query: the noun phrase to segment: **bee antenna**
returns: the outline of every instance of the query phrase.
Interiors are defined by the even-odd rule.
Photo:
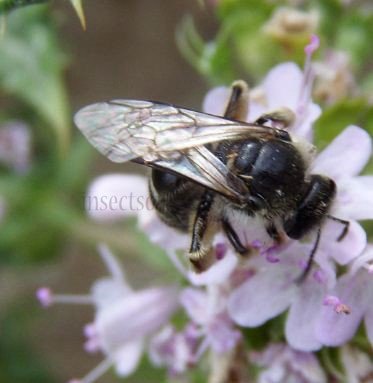
[[[309,274],[310,271],[312,266],[313,260],[319,245],[321,234],[321,227],[318,227],[316,235],[316,239],[314,243],[313,247],[307,261],[306,267],[304,269],[301,275],[297,278],[296,277],[295,283],[299,285],[304,282],[304,281]]]
[[[331,215],[327,215],[327,219],[328,217],[329,219],[337,222],[343,225],[344,227],[342,231],[338,237],[337,238],[337,242],[338,242],[342,241],[347,234],[349,229],[350,223],[349,221],[338,218]]]

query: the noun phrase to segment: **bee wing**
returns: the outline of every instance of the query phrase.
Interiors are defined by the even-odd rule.
[[[184,155],[179,158],[159,159],[151,162],[147,162],[141,159],[135,161],[146,165],[171,172],[185,177],[201,185],[226,196],[237,203],[241,203],[246,201],[249,190],[247,186],[242,180],[229,170],[230,169],[211,152],[203,146],[190,149]]]
[[[140,157],[147,161],[177,157],[180,151],[214,142],[225,140],[234,140],[251,137],[268,138],[276,135],[277,130],[267,127],[233,121],[219,117],[163,104],[146,101],[128,100],[112,100],[114,101],[93,104],[83,108],[75,116],[74,121],[77,126],[92,144],[99,151],[114,162],[124,162]]]

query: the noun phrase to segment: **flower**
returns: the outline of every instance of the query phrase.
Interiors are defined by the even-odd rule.
[[[84,332],[87,339],[85,346],[87,352],[101,351],[107,356],[100,364],[83,378],[71,381],[75,383],[91,383],[95,381],[108,369],[114,365],[118,376],[128,376],[136,369],[145,348],[146,338],[155,333],[168,319],[178,306],[178,291],[172,287],[154,287],[138,291],[133,291],[126,281],[124,274],[117,261],[106,246],[100,246],[100,254],[112,276],[97,281],[93,284],[91,294],[84,296],[54,295],[49,288],[40,288],[37,292],[37,297],[43,306],[49,306],[54,303],[71,303],[92,304],[95,308],[95,316],[94,321],[85,327]]]
[[[324,226],[320,244],[320,249],[333,258],[339,263],[344,265],[348,263],[362,252],[366,245],[366,234],[363,228],[355,221],[360,220],[373,219],[373,196],[371,192],[373,185],[373,176],[358,176],[368,161],[372,152],[372,142],[368,133],[357,126],[349,126],[332,141],[316,158],[311,168],[312,173],[325,175],[333,179],[337,185],[337,194],[330,213],[333,216],[350,221],[348,233],[342,241],[335,240],[343,228],[339,223],[328,220]]]
[[[260,383],[290,383],[294,382],[301,383],[327,383],[327,378],[316,357],[311,353],[304,352],[293,350],[285,344],[278,343],[270,344],[263,352],[250,352],[250,361],[261,367],[257,382]]]
[[[261,84],[250,92],[249,111],[246,121],[250,122],[254,121],[261,115],[279,108],[286,107],[296,113],[297,120],[290,130],[297,136],[310,139],[312,134],[312,125],[321,113],[320,107],[312,102],[312,100],[304,97],[311,95],[310,89],[312,85],[312,77],[308,74],[311,70],[310,66],[307,66],[304,75],[296,64],[288,62],[276,66],[269,72]],[[208,113],[216,115],[223,115],[230,93],[230,88],[226,87],[216,87],[208,92],[203,103],[203,110]]]
[[[324,345],[331,346],[339,346],[345,343],[353,337],[361,321],[364,319],[367,336],[373,346],[373,245],[368,245],[366,249],[353,263],[350,268],[349,272],[341,276],[337,281],[330,293],[338,303],[348,307],[350,311],[349,316],[341,315],[333,309],[334,305],[324,305],[321,309],[315,324],[315,332],[316,336]]]
[[[294,282],[302,269],[302,262],[306,262],[312,246],[306,243],[292,242],[289,247],[277,253],[280,262],[272,265],[258,258],[248,262],[256,272],[232,293],[228,302],[228,310],[235,322],[242,326],[255,327],[278,315],[290,307],[285,330],[287,340],[292,347],[299,350],[308,351],[316,350],[328,343],[317,332],[317,327],[321,327],[319,316],[327,309],[323,304],[325,296],[334,288],[336,281],[335,267],[332,259],[343,265],[347,264],[357,257],[366,247],[366,233],[357,222],[351,221],[353,218],[373,218],[371,207],[373,203],[372,196],[362,187],[362,181],[366,184],[373,183],[373,177],[369,176],[358,177],[356,176],[368,160],[371,150],[371,143],[368,134],[358,127],[348,127],[317,157],[312,168],[312,172],[329,175],[337,181],[338,193],[331,212],[334,216],[350,220],[349,232],[340,243],[336,239],[341,231],[340,225],[335,221],[328,222],[324,225],[319,246],[315,259],[319,269],[314,269],[311,277],[298,287]],[[351,319],[347,318],[343,315],[331,312],[332,319],[328,323],[333,327],[337,317],[341,323],[350,323]],[[340,345],[345,342],[347,333],[343,336],[330,329],[324,331],[327,336],[336,336]]]

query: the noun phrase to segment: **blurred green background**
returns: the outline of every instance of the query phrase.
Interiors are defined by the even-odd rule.
[[[85,3],[87,30],[83,30],[75,13],[68,1],[53,1],[49,6],[35,5],[14,10],[7,16],[5,33],[0,43],[0,121],[25,119],[30,125],[32,145],[31,156],[33,162],[27,174],[17,174],[4,167],[0,181],[0,194],[6,194],[11,201],[0,229],[0,383],[63,382],[74,376],[82,376],[96,365],[102,356],[90,356],[83,351],[83,325],[91,321],[93,312],[88,306],[55,306],[47,310],[41,309],[35,298],[35,290],[40,286],[49,285],[58,293],[87,293],[94,279],[107,274],[95,250],[96,228],[89,227],[84,233],[80,233],[84,206],[84,191],[95,175],[126,171],[146,172],[142,167],[127,165],[115,165],[95,152],[72,124],[72,114],[81,107],[92,102],[117,98],[132,98],[162,100],[198,109],[208,86],[181,56],[175,42],[175,31],[185,13],[192,13],[206,34],[211,36],[216,24],[212,10],[203,10],[196,2],[128,0],[91,0]],[[133,284],[142,288],[157,277],[157,272],[147,263],[139,260],[139,252],[117,251],[125,261]],[[153,380],[143,377],[147,370],[142,368],[143,372],[127,380],[132,382]],[[128,234],[118,247],[135,248],[129,241],[136,241]],[[99,381],[112,382],[119,380],[108,373]],[[123,229],[119,228],[117,232],[121,238]],[[62,143],[60,148],[55,135]]]

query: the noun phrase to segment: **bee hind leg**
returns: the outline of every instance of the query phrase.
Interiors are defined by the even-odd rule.
[[[211,208],[214,201],[214,194],[207,190],[202,196],[197,208],[192,226],[191,235],[192,238],[190,250],[188,256],[191,263],[196,272],[202,272],[209,268],[214,261],[214,253],[211,244],[212,239],[214,234],[217,232],[218,228],[216,224],[216,220],[212,219]]]

